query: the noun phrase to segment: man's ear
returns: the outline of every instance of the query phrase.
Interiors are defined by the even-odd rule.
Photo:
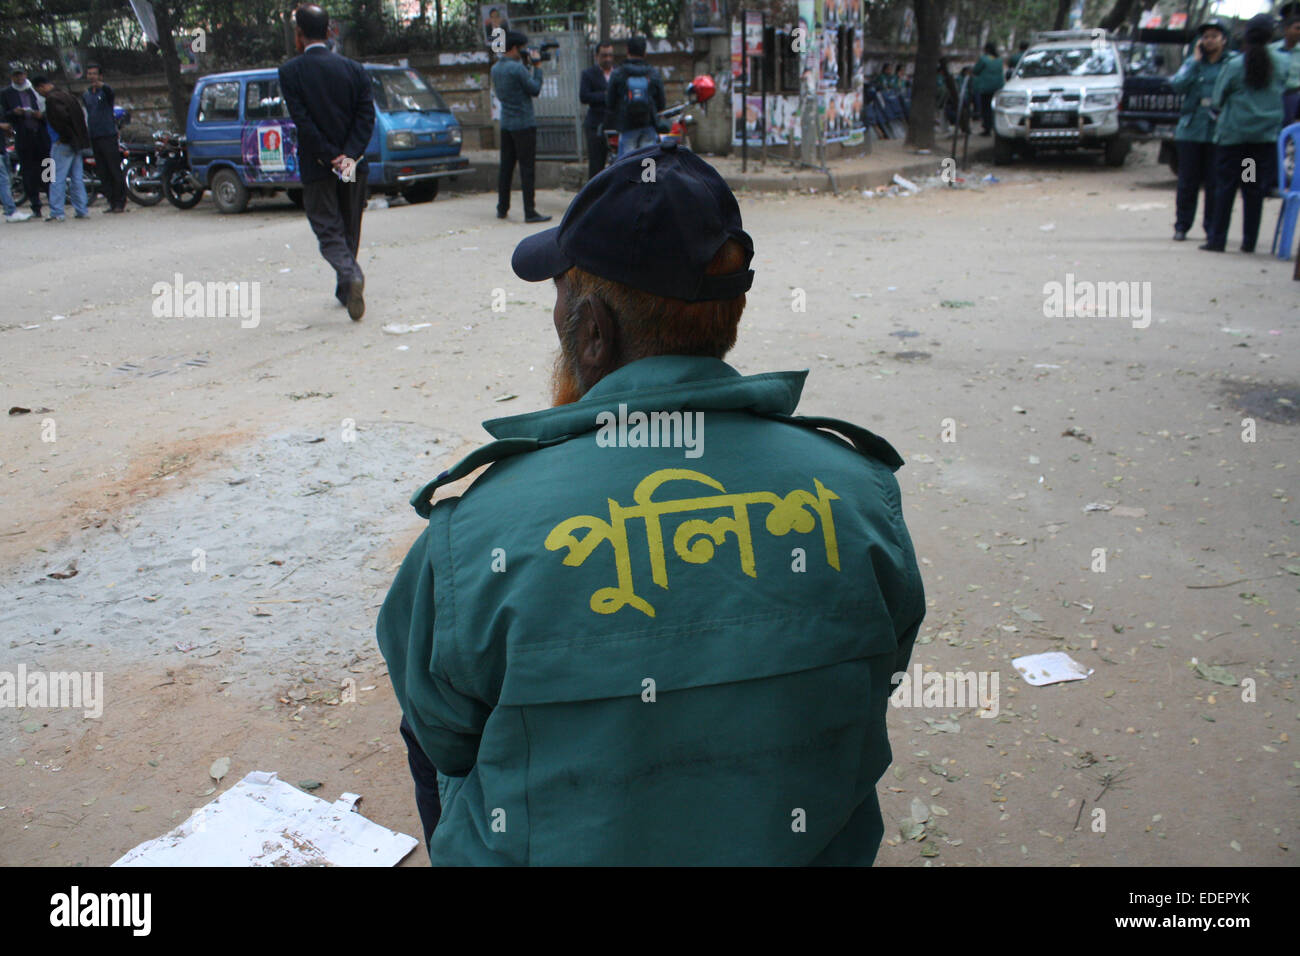
[[[622,350],[618,335],[618,325],[605,303],[598,296],[588,295],[578,306],[578,343],[577,355],[582,380],[589,388],[602,378],[622,365]]]

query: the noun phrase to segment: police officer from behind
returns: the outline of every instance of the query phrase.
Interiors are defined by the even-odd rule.
[[[657,114],[666,108],[666,96],[661,74],[645,61],[646,41],[644,37],[635,36],[629,39],[627,45],[628,55],[624,61],[611,75],[607,92],[607,125],[619,131],[618,157],[658,142]]]
[[[1204,189],[1203,226],[1208,236],[1211,229],[1215,191],[1215,148],[1213,140],[1215,117],[1211,107],[1214,88],[1225,62],[1227,31],[1222,21],[1210,20],[1198,27],[1193,53],[1170,80],[1172,88],[1183,96],[1182,114],[1175,130],[1175,145],[1178,167],[1178,181],[1176,197],[1176,217],[1173,240],[1184,241],[1195,220],[1199,192]]]
[[[1219,76],[1212,97],[1212,107],[1220,111],[1214,133],[1216,152],[1215,209],[1206,243],[1197,248],[1205,251],[1224,252],[1237,188],[1242,194],[1242,251],[1253,254],[1260,229],[1264,194],[1277,183],[1277,141],[1283,125],[1283,95],[1289,63],[1282,54],[1268,46],[1276,24],[1271,16],[1262,13],[1246,23],[1239,54],[1229,58]]]
[[[668,143],[651,147],[595,176],[576,196],[559,225],[518,244],[511,263],[520,279],[555,282],[554,324],[559,345],[551,408],[484,423],[495,439],[418,491],[411,502],[429,524],[401,566],[378,617],[377,636],[402,710],[430,856],[435,864],[871,864],[884,832],[875,786],[892,759],[885,725],[892,678],[907,664],[926,604],[893,473],[903,462],[885,440],[849,422],[795,415],[806,370],[743,376],[722,360],[734,344],[752,278],[753,245],[732,192],[714,169],[692,152]],[[431,494],[487,465],[457,497]],[[656,164],[653,182],[639,175],[647,159]]]
[[[604,133],[604,126],[607,110],[606,101],[609,79],[612,73],[614,55],[612,43],[604,42],[597,46],[595,64],[583,71],[580,81],[580,102],[589,106],[584,122],[584,132],[586,137],[589,163],[589,180],[605,167],[607,150]]]

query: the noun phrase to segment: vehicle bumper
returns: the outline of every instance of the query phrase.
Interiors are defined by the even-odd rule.
[[[473,172],[467,158],[459,156],[403,161],[392,161],[380,163],[370,162],[370,185],[404,186],[424,181],[467,174]]]
[[[1031,112],[1023,109],[1012,110],[998,109],[994,111],[995,130],[998,135],[1006,138],[1060,147],[1099,145],[1099,141],[1116,135],[1120,129],[1118,108],[1079,109],[1077,123],[1063,128],[1046,128],[1030,127]]]

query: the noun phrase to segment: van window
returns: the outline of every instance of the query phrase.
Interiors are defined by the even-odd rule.
[[[382,111],[450,112],[445,103],[437,92],[414,70],[379,70],[370,72],[374,103]]]
[[[288,118],[288,112],[280,91],[278,79],[248,81],[245,99],[245,119],[250,121],[263,119]]]
[[[239,105],[240,83],[236,81],[215,82],[204,87],[201,93],[197,121],[203,123],[237,121],[239,117]]]

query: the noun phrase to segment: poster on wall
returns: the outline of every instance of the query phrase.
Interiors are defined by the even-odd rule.
[[[82,53],[76,49],[64,47],[60,51],[60,59],[64,75],[70,80],[80,80],[84,74],[83,64],[85,59]]]
[[[480,17],[484,42],[489,49],[494,49],[492,42],[497,30],[502,31],[498,39],[498,47],[500,52],[504,52],[505,31],[510,29],[507,3],[495,3],[493,4],[481,4],[480,9]]]
[[[763,102],[761,95],[742,97],[733,95],[733,145],[741,145],[743,136],[750,146],[762,146],[767,124],[762,114]]]
[[[727,7],[726,0],[692,0],[692,32],[697,35],[713,35],[725,33],[727,27]]]
[[[731,70],[733,79],[738,81],[743,72],[743,56],[742,47],[743,43],[739,19],[732,19],[731,24]]]

